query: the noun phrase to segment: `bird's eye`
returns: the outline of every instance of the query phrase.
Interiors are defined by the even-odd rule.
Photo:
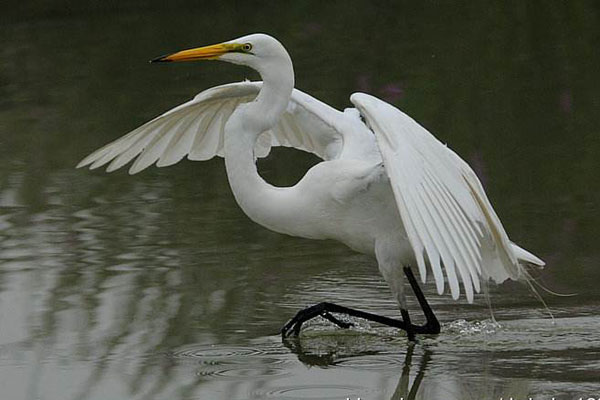
[[[252,44],[248,43],[245,43],[242,47],[243,50],[248,52],[249,51],[252,49]]]

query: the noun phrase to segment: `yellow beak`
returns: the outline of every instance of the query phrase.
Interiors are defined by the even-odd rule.
[[[230,51],[234,50],[235,45],[231,44],[217,44],[208,46],[185,50],[168,55],[162,56],[151,60],[152,63],[157,62],[178,62],[204,60],[213,60]]]

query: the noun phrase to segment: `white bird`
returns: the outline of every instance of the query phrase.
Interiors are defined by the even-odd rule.
[[[303,322],[319,314],[340,326],[349,326],[329,313],[339,311],[406,329],[411,341],[416,333],[439,333],[439,325],[412,274],[410,266],[417,267],[423,284],[431,272],[439,294],[444,294],[446,280],[453,299],[458,299],[462,290],[470,303],[486,281],[529,280],[528,266],[544,266],[543,261],[510,241],[479,180],[467,163],[410,117],[388,103],[367,94],[355,93],[349,98],[355,107],[341,112],[294,88],[294,72],[290,56],[279,41],[265,34],[253,34],[219,44],[182,51],[152,60],[158,62],[219,60],[251,67],[260,73],[263,82],[239,82],[215,87],[202,92],[193,99],[163,114],[93,153],[80,162],[78,167],[88,166],[92,169],[108,164],[107,172],[114,171],[136,158],[129,172],[135,174],[155,163],[160,167],[172,165],[186,157],[191,160],[207,160],[216,156],[224,157],[228,179],[237,202],[247,216],[260,225],[280,233],[312,239],[336,239],[357,251],[375,256],[381,273],[399,304],[403,320],[394,320],[324,302],[299,312],[282,330],[284,337],[293,330],[297,335]],[[295,186],[275,187],[264,181],[257,171],[256,158],[267,156],[272,146],[286,146],[317,154],[323,161],[313,166]],[[428,319],[424,326],[412,325],[408,316],[403,273],[407,276]]]

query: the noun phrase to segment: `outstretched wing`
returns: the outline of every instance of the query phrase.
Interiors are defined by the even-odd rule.
[[[79,163],[77,167],[88,166],[92,169],[108,164],[107,171],[110,172],[120,168],[137,157],[129,172],[135,174],[155,163],[160,167],[175,164],[186,156],[191,160],[207,160],[217,155],[223,156],[224,127],[229,117],[240,104],[254,100],[262,86],[262,82],[241,82],[215,87],[202,92],[193,99],[157,117],[124,136],[95,151]],[[259,157],[267,156],[272,146],[287,146],[310,152],[326,160],[338,157],[343,145],[341,134],[335,127],[335,122],[342,113],[294,88],[287,108],[276,126],[261,135],[256,145],[255,154]]]
[[[460,295],[459,280],[463,283],[464,291],[469,302],[473,301],[473,290],[480,292],[480,278],[501,282],[509,278],[514,279],[523,278],[523,268],[501,223],[490,203],[477,176],[462,159],[411,118],[393,106],[369,95],[358,93],[352,95],[351,100],[374,132],[403,222],[416,257],[422,280],[426,279],[425,255],[429,262],[436,282],[438,293],[443,293],[444,287],[443,269],[445,271],[453,298],[457,299]]]

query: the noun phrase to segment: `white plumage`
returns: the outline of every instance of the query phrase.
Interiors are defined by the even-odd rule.
[[[264,82],[242,82],[211,88],[91,154],[77,166],[95,168],[108,164],[107,171],[114,171],[136,158],[129,171],[135,174],[155,163],[160,167],[175,164],[186,156],[191,160],[206,160],[218,155],[225,158],[228,177],[237,201],[248,216],[258,223],[278,232],[316,239],[336,239],[361,252],[375,255],[379,268],[401,306],[405,308],[402,266],[417,265],[423,283],[431,270],[439,294],[443,294],[446,279],[453,298],[457,299],[461,293],[460,282],[470,303],[484,280],[529,279],[526,264],[544,266],[543,261],[512,243],[487,198],[479,180],[467,163],[415,121],[388,103],[366,94],[356,93],[349,98],[356,107],[341,112],[294,88],[293,68],[287,53],[281,44],[270,36],[257,33],[218,45],[176,53],[158,61],[178,61],[207,58],[247,65],[259,71]],[[256,169],[255,158],[267,156],[272,146],[287,146],[313,153],[324,160],[308,171],[297,185],[287,188],[276,188],[263,181]]]

